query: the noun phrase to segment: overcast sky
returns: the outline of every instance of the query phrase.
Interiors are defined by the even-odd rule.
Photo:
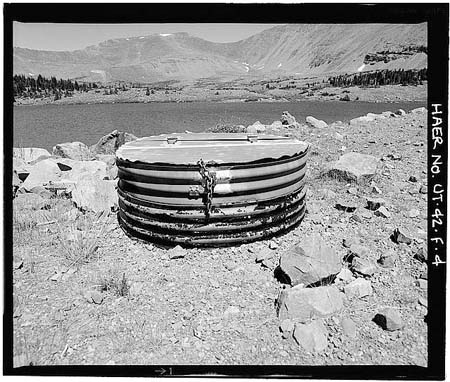
[[[194,36],[215,42],[231,42],[243,39],[279,24],[209,24],[205,23],[185,24],[104,24],[61,24],[23,23],[13,22],[13,45],[19,47],[42,50],[69,50],[83,49],[90,45],[95,45],[108,39],[144,36],[156,33],[165,33],[186,32]]]

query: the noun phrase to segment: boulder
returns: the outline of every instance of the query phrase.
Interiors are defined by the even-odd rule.
[[[382,206],[374,212],[375,215],[381,217],[386,218],[390,218],[391,216],[390,212],[388,211],[386,207]]]
[[[37,163],[29,168],[29,174],[26,178],[22,185],[22,186],[26,191],[30,191],[33,187],[37,186],[41,186],[47,184],[51,181],[55,181],[61,178],[61,172],[58,166],[54,161],[50,159],[46,159]]]
[[[328,127],[328,125],[325,121],[321,120],[319,120],[311,116],[307,116],[309,117],[306,117],[306,123],[312,127],[317,128],[324,128]]]
[[[358,205],[354,202],[342,199],[335,204],[335,208],[342,211],[347,212],[354,212],[358,207]]]
[[[351,270],[354,272],[359,274],[363,276],[372,276],[377,270],[377,268],[375,264],[374,264],[369,260],[360,258],[355,256],[352,261],[351,266]]]
[[[296,324],[294,331],[293,336],[296,342],[305,350],[309,352],[319,352],[324,350],[327,346],[327,338],[328,334],[322,320],[314,320],[307,324]]]
[[[183,248],[179,245],[177,245],[169,250],[168,253],[169,259],[174,259],[183,258],[185,257],[187,253],[186,249]]]
[[[396,309],[392,308],[386,308],[381,311],[372,319],[376,323],[385,330],[392,331],[401,329],[404,325],[401,317],[399,313]]]
[[[97,212],[109,211],[118,205],[118,198],[116,188],[116,181],[110,180],[103,180],[92,174],[85,174],[79,178],[72,192],[72,200],[79,209]]]
[[[410,111],[410,113],[415,114],[423,114],[427,113],[427,109],[424,107],[419,107],[421,108],[416,108]]]
[[[382,206],[384,206],[386,205],[386,201],[384,199],[380,198],[366,198],[367,208],[368,209],[374,211],[378,209]]]
[[[36,148],[30,147],[32,148],[13,148],[13,157],[16,158],[21,159],[26,162],[30,162],[40,157],[41,156],[50,156],[50,153],[45,149],[40,148]]]
[[[94,145],[90,147],[90,150],[93,155],[101,154],[105,154],[114,155],[118,148],[125,143],[133,141],[138,138],[134,135],[126,132],[122,132],[115,130],[110,133],[104,136]]]
[[[261,122],[257,121],[255,123],[247,127],[247,133],[253,134],[254,133],[261,133],[265,132],[266,128]]]
[[[22,182],[19,177],[16,171],[14,169],[13,173],[12,180],[13,191],[15,192],[16,189],[20,187],[20,185]]]
[[[349,121],[350,125],[359,125],[359,124],[371,122],[375,120],[375,118],[370,116],[362,116],[360,117],[359,117],[352,119]]]
[[[406,113],[403,109],[399,109],[394,113],[397,115],[402,116],[406,115]]]
[[[340,280],[346,282],[348,282],[352,280],[353,279],[353,275],[351,271],[347,268],[344,268],[337,274],[336,279],[336,280]]]
[[[350,283],[344,287],[344,291],[347,298],[351,299],[356,297],[357,298],[361,298],[363,297],[372,295],[373,291],[370,281],[360,278],[358,278]]]
[[[24,161],[23,159],[14,157],[13,160],[13,172],[15,172],[21,181],[24,181],[29,174],[29,169],[30,171],[31,166]]]
[[[391,236],[392,241],[393,241],[398,244],[403,243],[407,244],[408,245],[412,243],[412,239],[410,238],[408,233],[404,230],[400,228],[396,228]]]
[[[279,320],[290,319],[304,323],[309,321],[310,319],[327,317],[339,311],[343,308],[343,295],[335,286],[323,286],[312,288],[305,288],[297,286],[292,288],[283,290],[277,300],[277,309]]]
[[[72,168],[68,171],[64,171],[62,174],[62,180],[69,180],[77,182],[81,178],[87,174],[94,176],[98,179],[102,180],[105,179],[109,179],[109,174],[106,163],[102,161],[97,160],[89,161],[76,161],[74,160],[68,161],[65,158],[64,163]]]
[[[319,235],[313,234],[302,241],[290,247],[286,252],[281,255],[279,268],[283,274],[288,278],[291,285],[303,284],[308,285],[323,281],[339,273],[342,265],[340,256],[330,247],[325,243]]]
[[[394,267],[395,263],[395,254],[392,252],[387,252],[386,254],[382,254],[378,260],[377,261],[377,262],[381,267],[386,268],[390,268]]]
[[[348,182],[355,182],[359,184],[367,184],[374,178],[377,173],[379,165],[379,160],[373,156],[369,155],[352,152],[350,152],[341,156],[338,161],[332,163],[326,172],[328,176],[337,178],[337,179]]]
[[[280,121],[274,121],[270,126],[270,128],[274,130],[278,130],[282,128],[283,126],[282,122]]]
[[[115,166],[116,161],[116,157],[115,155],[107,154],[99,154],[95,156],[95,159],[103,162],[107,164],[108,169],[114,166]]]
[[[386,116],[382,114],[368,113],[367,112],[366,117],[371,118],[374,120],[381,119],[385,119],[386,117]]]
[[[44,187],[42,186],[36,186],[32,188],[31,188],[30,192],[34,194],[40,195],[42,197],[46,199],[54,198],[55,194],[51,192]]]
[[[428,258],[427,247],[420,247],[416,253],[415,252],[414,258],[419,261],[422,262],[427,262],[428,260]]]
[[[295,117],[291,115],[288,111],[284,111],[282,114],[280,121],[281,121],[282,125],[288,125],[286,126],[292,125],[296,123],[296,121]]]
[[[84,143],[80,142],[69,142],[65,143],[58,144],[54,147],[52,152],[54,156],[58,156],[63,158],[67,158],[80,161],[89,160],[92,156],[88,147]]]
[[[286,319],[280,322],[280,330],[282,333],[283,338],[288,338],[291,336],[294,329],[294,323],[291,321],[293,320]]]

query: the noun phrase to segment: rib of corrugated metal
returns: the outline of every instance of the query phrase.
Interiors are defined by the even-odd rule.
[[[142,239],[173,244],[210,246],[242,243],[272,236],[297,225],[303,218],[305,211],[305,175],[308,144],[286,137],[267,136],[250,138],[241,134],[194,134],[176,135],[172,134],[146,138],[123,145],[117,154],[117,165],[119,169],[119,222],[128,234]],[[190,160],[181,161],[188,154]]]

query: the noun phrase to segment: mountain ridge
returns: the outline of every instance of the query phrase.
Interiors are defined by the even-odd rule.
[[[225,80],[240,77],[256,78],[261,77],[270,78],[282,75],[323,75],[381,69],[419,69],[427,67],[427,24],[289,24],[268,29],[243,40],[229,43],[211,42],[182,32],[112,39],[75,51],[44,51],[14,47],[14,74],[54,76],[61,78],[74,78],[90,81],[125,81],[149,83],[168,80],[189,81],[212,77]]]

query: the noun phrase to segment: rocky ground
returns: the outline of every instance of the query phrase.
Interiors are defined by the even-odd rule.
[[[202,86],[190,85],[170,88],[166,90],[155,90],[153,94],[146,95],[146,88],[133,88],[126,91],[118,90],[118,94],[105,95],[103,90],[92,90],[88,92],[75,92],[72,97],[64,97],[56,102],[53,97],[39,98],[34,99],[28,98],[17,98],[15,105],[71,104],[120,103],[178,102],[203,102],[207,101],[214,102],[281,102],[311,100],[336,100],[377,102],[422,101],[427,99],[427,88],[426,84],[414,86],[388,85],[376,88],[347,87],[349,88],[328,87],[323,84],[319,86],[309,88],[301,87],[283,89],[277,88],[267,90],[265,86],[258,84],[235,84],[231,87],[221,87],[214,84]]]
[[[96,147],[59,147],[53,155],[16,151],[13,224],[14,288],[14,365],[134,364],[305,365],[427,365],[427,277],[426,110],[422,108],[408,113],[369,115],[346,124],[334,123],[328,126],[310,118],[308,123],[297,123],[287,112],[279,123],[269,126],[253,126],[247,130],[292,135],[311,143],[307,175],[307,213],[299,228],[274,239],[229,248],[201,249],[164,248],[127,237],[117,224],[115,212],[101,213],[96,192],[103,189],[103,182],[114,182],[117,175],[110,158],[118,143],[134,138],[113,134]],[[83,197],[76,196],[71,185],[96,177],[99,184],[87,187]],[[44,180],[33,174],[33,166],[40,165],[39,173],[53,179],[53,188],[40,185]],[[366,174],[351,172],[355,161],[364,161]],[[107,206],[113,196],[105,196]],[[86,166],[87,159],[96,165]]]

